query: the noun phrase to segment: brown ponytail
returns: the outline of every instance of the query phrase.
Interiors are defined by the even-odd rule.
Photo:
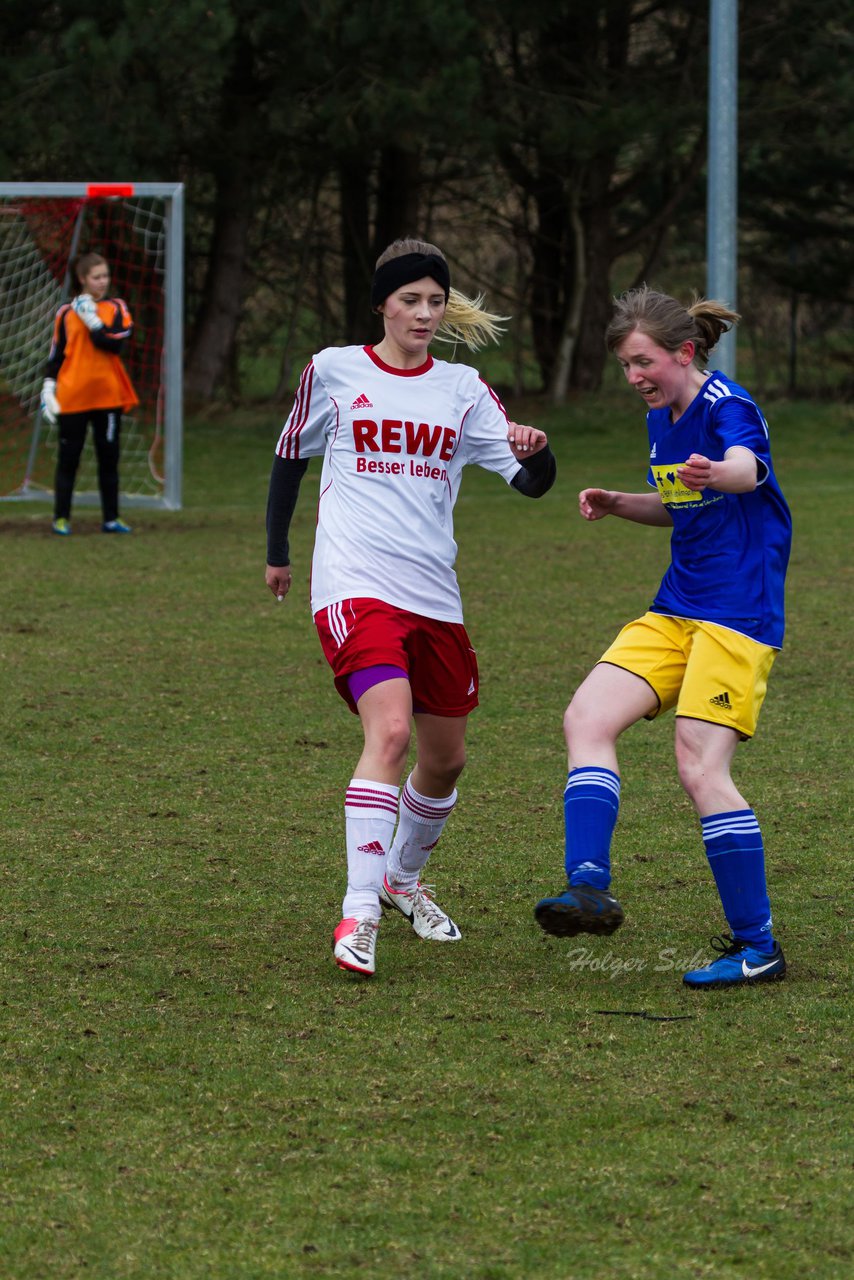
[[[648,335],[656,344],[669,351],[677,351],[686,340],[695,344],[695,363],[703,365],[722,335],[737,323],[741,316],[718,301],[702,298],[695,294],[691,306],[687,308],[669,295],[654,291],[645,285],[628,291],[615,300],[613,317],[606,331],[606,345],[612,353],[631,332],[639,331]]]

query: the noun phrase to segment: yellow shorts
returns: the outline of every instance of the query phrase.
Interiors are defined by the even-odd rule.
[[[625,626],[600,660],[625,669],[643,678],[652,688],[659,700],[659,709],[647,718],[652,719],[675,706],[677,715],[724,725],[737,731],[743,739],[754,734],[767,687],[767,681],[777,650],[729,629],[712,623],[649,613]]]

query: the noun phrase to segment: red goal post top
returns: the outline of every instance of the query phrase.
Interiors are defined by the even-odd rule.
[[[135,192],[134,183],[88,183],[86,189],[86,198],[119,198],[132,196]]]

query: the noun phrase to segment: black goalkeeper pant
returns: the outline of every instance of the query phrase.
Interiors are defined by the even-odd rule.
[[[61,413],[58,418],[59,430],[59,446],[55,482],[54,519],[70,518],[73,490],[80,459],[85,442],[88,424],[91,420],[98,468],[98,480],[104,523],[118,518],[118,467],[120,451],[121,408],[110,409],[97,409],[75,413]]]

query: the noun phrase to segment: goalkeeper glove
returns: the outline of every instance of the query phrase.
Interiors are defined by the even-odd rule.
[[[51,426],[55,426],[61,409],[55,393],[56,381],[51,378],[45,378],[41,392],[41,413],[44,420]]]
[[[104,323],[99,317],[94,299],[87,293],[81,293],[75,297],[71,304],[73,311],[80,318],[90,331],[95,331],[104,327]]]

